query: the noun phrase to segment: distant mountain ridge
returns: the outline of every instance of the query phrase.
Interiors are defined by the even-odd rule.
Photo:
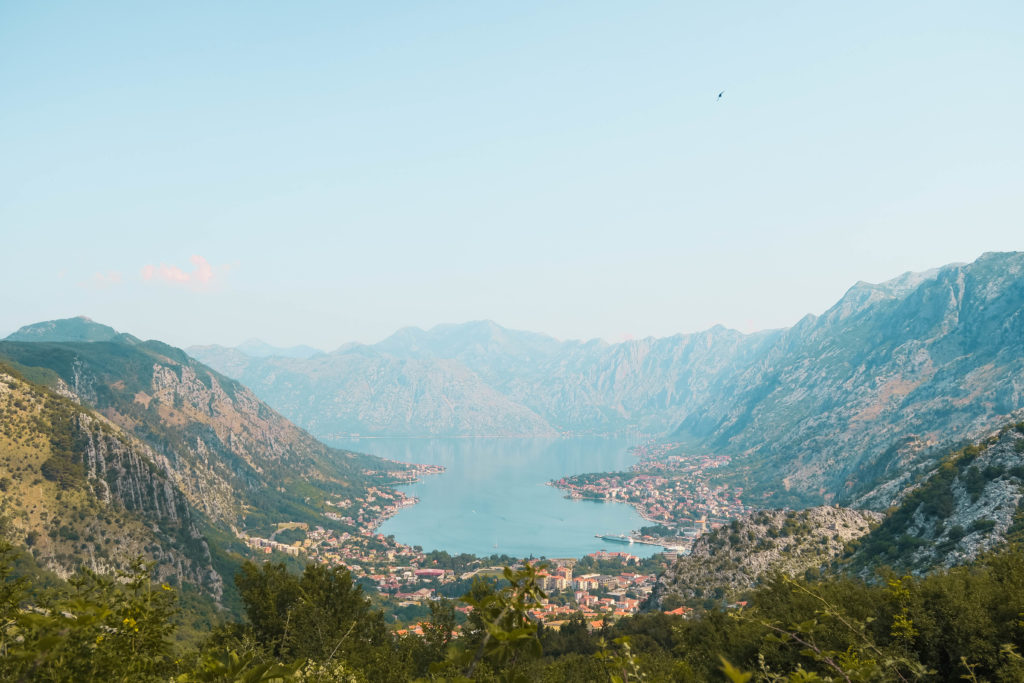
[[[323,351],[309,346],[301,345],[289,347],[276,347],[266,343],[261,340],[253,338],[244,342],[237,347],[240,351],[249,356],[262,358],[269,357],[302,358],[310,358],[324,353]]]
[[[322,438],[346,435],[547,435],[635,431],[667,435],[690,451],[729,453],[749,463],[748,473],[766,495],[807,495],[809,501],[845,500],[860,496],[885,479],[901,475],[951,438],[970,438],[1015,417],[1024,406],[1024,253],[987,253],[971,264],[954,264],[920,273],[907,273],[882,284],[857,283],[822,316],[808,315],[792,327],[746,335],[720,326],[699,333],[610,344],[601,340],[563,342],[544,335],[505,329],[490,321],[438,326],[427,331],[407,327],[375,345],[350,344],[311,359],[257,358],[224,347],[192,347],[189,353],[245,384],[283,413]]]
[[[427,331],[409,327],[374,345],[348,344],[331,353],[307,359],[255,358],[237,349],[217,346],[189,347],[189,354],[243,383],[302,426],[324,438],[347,435],[550,436],[567,433],[663,432],[674,427],[685,417],[687,405],[735,359],[744,359],[774,333],[747,335],[720,327],[697,334],[610,344],[600,340],[563,342],[544,335],[505,329],[488,320],[458,325],[442,325]]]

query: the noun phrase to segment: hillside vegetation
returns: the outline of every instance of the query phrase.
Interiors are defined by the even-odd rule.
[[[999,544],[1024,541],[1024,422],[1004,426],[997,434],[954,451],[941,459],[937,468],[918,482],[902,490],[883,523],[859,543],[852,559],[853,565],[865,569],[882,564],[917,572],[967,563]]]
[[[366,471],[384,472],[402,468],[398,464],[327,447],[274,412],[238,383],[218,375],[179,350],[158,342],[0,342],[0,356],[26,367],[44,368],[57,374],[61,390],[87,404],[127,432],[147,443],[165,463],[175,483],[192,505],[212,520],[231,524],[277,512],[307,517],[317,516],[325,493],[361,489],[369,479]]]
[[[689,619],[660,613],[625,618],[612,625],[589,625],[577,616],[556,631],[537,626],[525,612],[543,598],[532,567],[506,571],[501,583],[476,582],[460,602],[472,609],[459,638],[453,638],[454,604],[435,602],[421,635],[397,636],[386,631],[382,614],[370,605],[345,569],[308,566],[299,576],[276,564],[245,564],[235,578],[247,619],[215,629],[198,644],[175,644],[176,590],[149,582],[145,566],[137,565],[117,582],[86,571],[48,591],[10,573],[20,560],[8,543],[0,538],[0,679],[22,681],[130,680],[135,681],[374,681],[446,680],[505,681],[749,681],[754,673],[762,681],[844,681],[853,682],[990,680],[1019,682],[1024,676],[1020,614],[1024,613],[1024,555],[1016,547],[963,567],[920,578],[890,574],[883,583],[869,584],[849,578],[792,579],[776,574],[750,593],[744,609],[709,609]]]

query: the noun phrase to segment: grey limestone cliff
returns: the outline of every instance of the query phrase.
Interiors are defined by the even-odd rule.
[[[708,599],[721,600],[753,587],[763,578],[774,572],[780,572],[792,576],[801,576],[810,571],[816,574],[842,556],[849,543],[864,536],[882,520],[882,514],[836,507],[818,507],[800,511],[764,510],[752,513],[698,539],[689,555],[680,557],[675,564],[660,577],[648,602],[648,607],[662,607],[670,596],[672,603],[695,605]]]

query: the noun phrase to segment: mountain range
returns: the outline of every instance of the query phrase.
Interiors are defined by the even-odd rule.
[[[790,328],[745,334],[719,326],[698,333],[609,344],[603,341],[560,341],[544,335],[505,329],[490,321],[401,330],[376,345],[348,344],[332,352],[306,357],[246,353],[242,348],[190,347],[188,353],[242,383],[298,424],[325,440],[349,435],[544,436],[640,431],[682,444],[681,452],[730,454],[746,465],[742,478],[770,500],[885,502],[869,497],[882,481],[905,480],[934,454],[955,441],[975,437],[1019,415],[1024,405],[1024,253],[987,253],[971,264],[953,264],[921,273],[908,273],[882,284],[857,283],[822,316],[808,315]]]
[[[541,436],[627,432],[661,433],[678,425],[717,379],[733,365],[749,362],[772,333],[746,335],[721,327],[695,334],[611,344],[601,341],[560,341],[544,335],[506,329],[489,320],[456,325],[440,325],[428,331],[407,327],[375,345],[348,344],[333,352],[305,359],[276,356],[254,357],[238,347],[194,346],[186,349],[191,355],[246,384],[293,420],[322,437],[357,435],[454,436]]]

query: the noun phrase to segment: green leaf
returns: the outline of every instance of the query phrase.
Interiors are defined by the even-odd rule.
[[[727,660],[723,657],[718,657],[722,663],[720,669],[727,678],[733,683],[746,683],[752,678],[753,674],[748,672],[744,672],[736,668]]]

